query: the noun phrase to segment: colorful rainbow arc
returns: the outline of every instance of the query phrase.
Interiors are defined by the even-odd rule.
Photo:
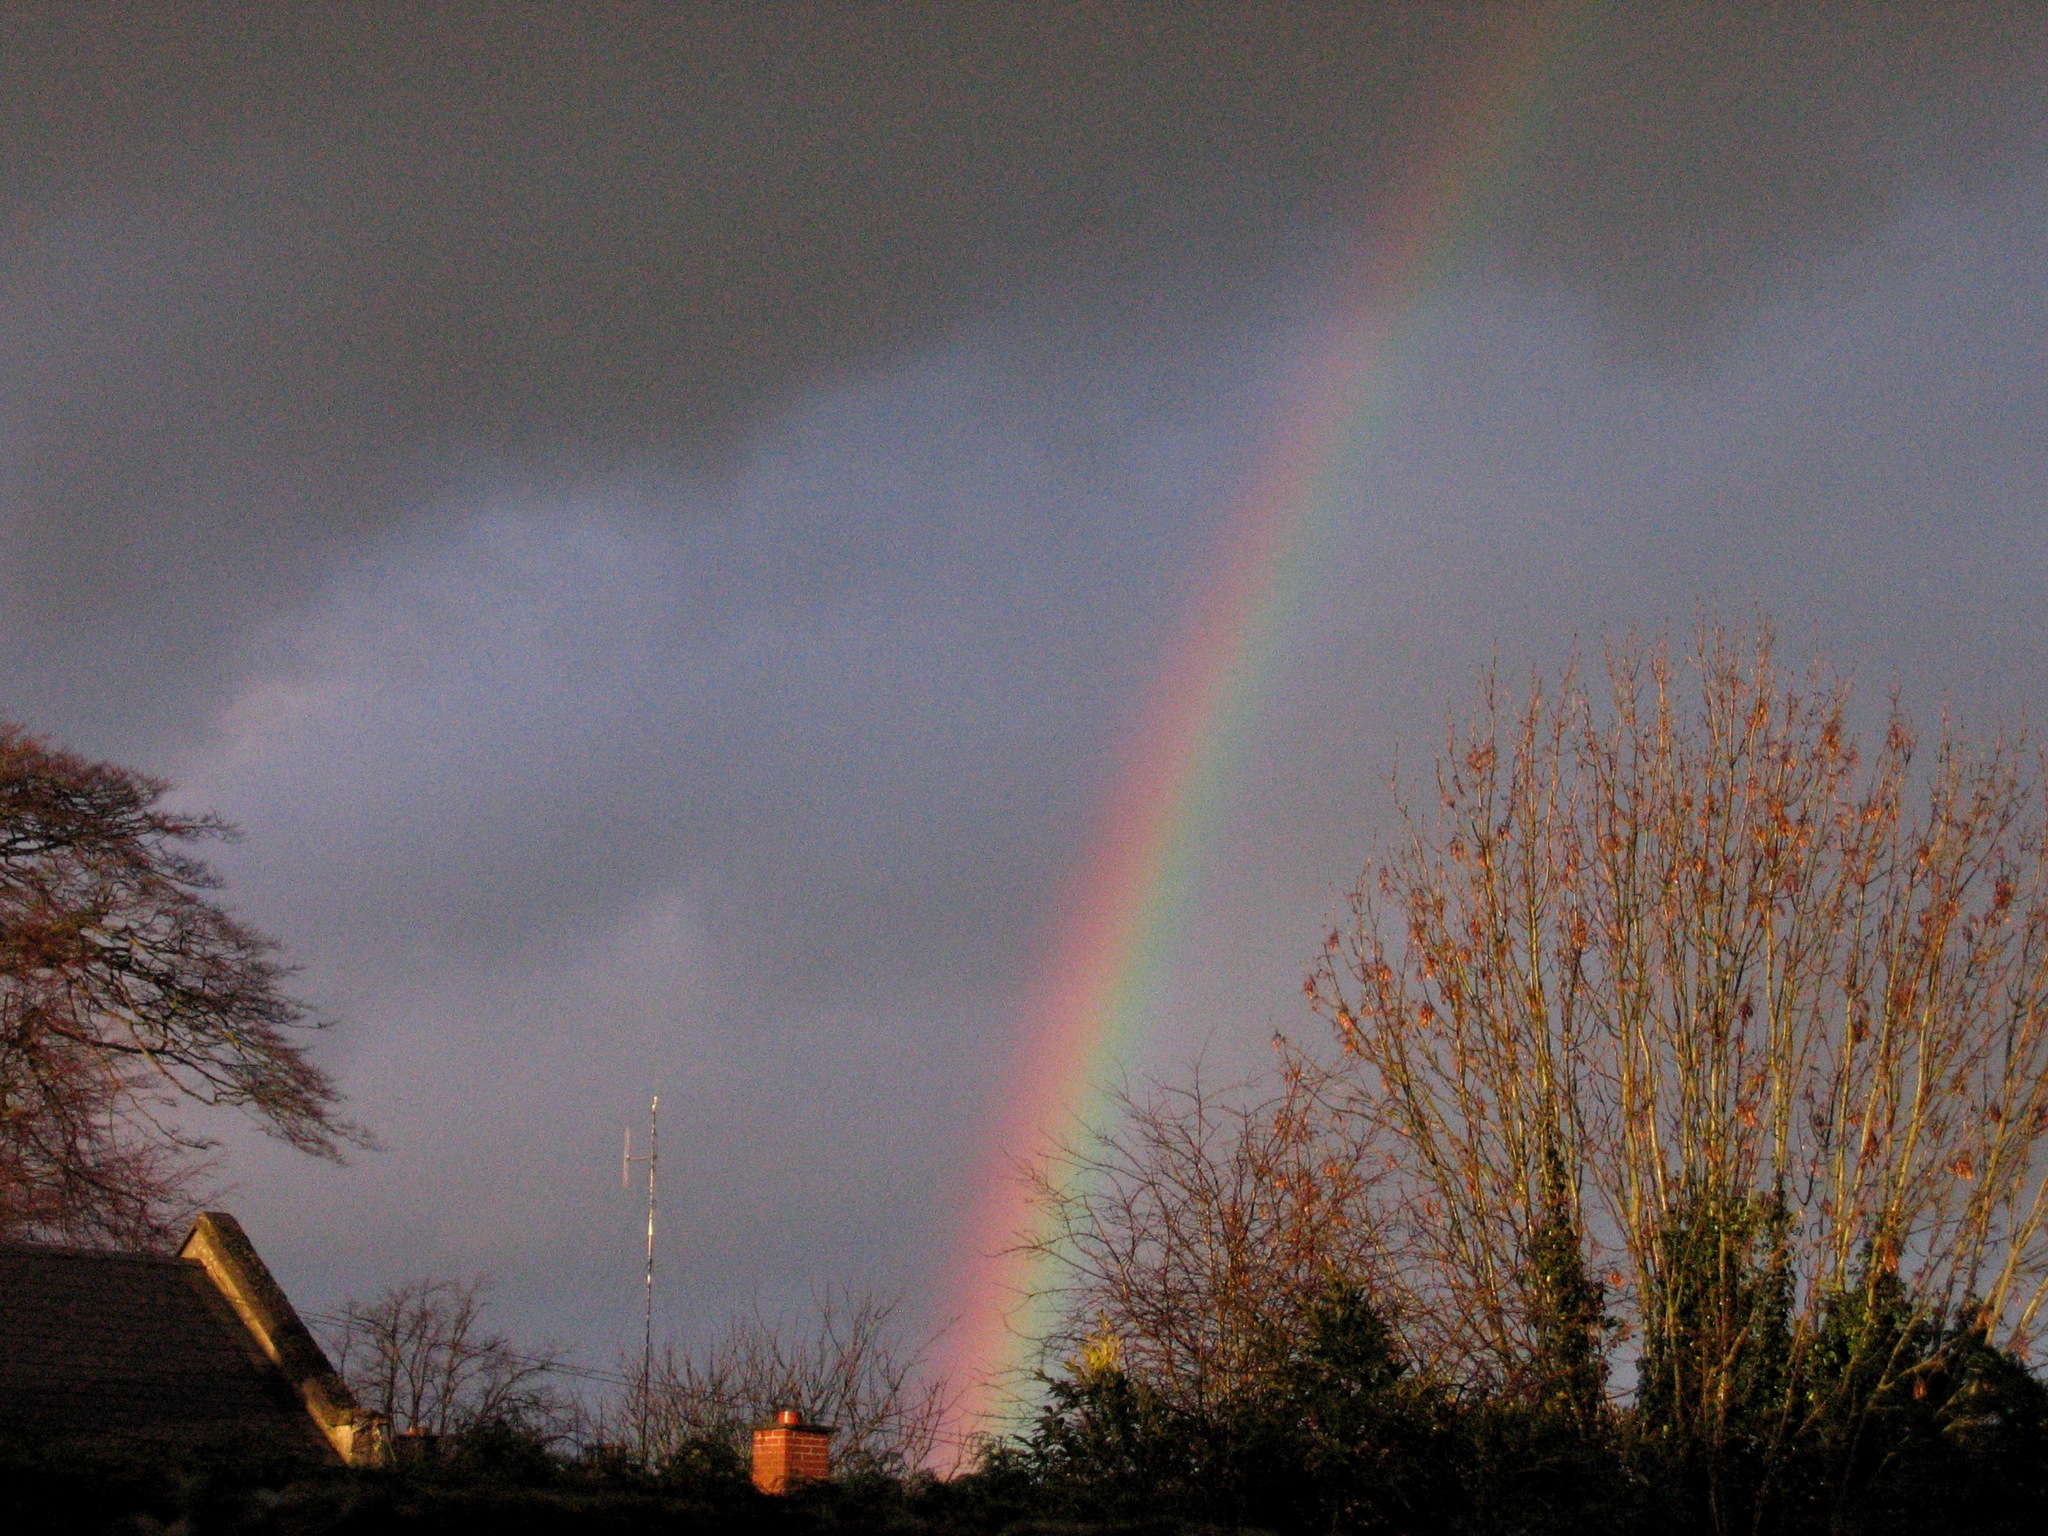
[[[953,1321],[940,1363],[950,1380],[970,1384],[955,1432],[996,1425],[1019,1377],[1042,1279],[1017,1245],[1029,1236],[1034,1213],[1014,1162],[1065,1126],[1097,1124],[1106,1078],[1133,1043],[1188,893],[1215,835],[1255,705],[1255,681],[1270,677],[1334,510],[1332,492],[1374,404],[1385,397],[1396,344],[1438,270],[1454,255],[1488,185],[1505,167],[1575,5],[1502,13],[1482,52],[1430,114],[1445,130],[1393,188],[1350,290],[1355,296],[1302,369],[1288,417],[1242,501],[1214,576],[1201,591],[1101,819],[1093,854],[1064,909],[1072,915],[1054,945],[1055,962],[1030,1008],[1034,1021],[979,1182],[962,1261],[952,1280]]]

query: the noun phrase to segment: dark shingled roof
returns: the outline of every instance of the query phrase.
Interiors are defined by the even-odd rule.
[[[283,1373],[267,1359],[199,1261],[24,1244],[0,1244],[0,1429],[39,1436],[119,1436],[153,1440],[259,1439],[330,1458],[333,1454]]]

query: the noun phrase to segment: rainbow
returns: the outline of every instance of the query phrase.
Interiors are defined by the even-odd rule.
[[[1424,117],[1443,129],[1388,190],[1347,290],[1350,301],[1300,367],[1287,416],[1242,496],[1211,579],[1200,589],[1166,670],[1127,745],[1086,864],[1061,907],[1069,915],[1051,947],[1053,962],[1028,1006],[1033,1025],[1011,1072],[947,1295],[953,1303],[937,1366],[967,1390],[952,1437],[1000,1426],[1025,1367],[1042,1280],[1018,1245],[1030,1237],[1035,1215],[1015,1163],[1062,1130],[1099,1124],[1105,1088],[1138,1039],[1190,888],[1205,867],[1265,679],[1271,677],[1307,588],[1311,564],[1337,520],[1337,490],[1391,382],[1398,345],[1435,278],[1456,254],[1490,187],[1510,163],[1551,60],[1582,4],[1502,11]]]

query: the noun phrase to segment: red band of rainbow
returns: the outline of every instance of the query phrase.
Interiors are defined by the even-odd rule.
[[[1064,1128],[1097,1124],[1104,1086],[1145,1023],[1143,1000],[1164,961],[1187,890],[1202,870],[1257,701],[1253,683],[1270,678],[1317,552],[1337,516],[1336,493],[1390,384],[1399,342],[1435,275],[1448,265],[1524,132],[1543,80],[1582,4],[1489,11],[1481,36],[1419,117],[1430,139],[1384,195],[1349,289],[1350,300],[1301,367],[1286,420],[1242,497],[1213,576],[1200,591],[1100,815],[1093,853],[1074,884],[1045,978],[1028,1005],[1033,1026],[1009,1075],[949,1289],[953,1319],[937,1366],[967,1391],[954,1433],[994,1427],[1021,1385],[1045,1279],[1018,1245],[1030,1237],[1035,1216],[1015,1164]]]

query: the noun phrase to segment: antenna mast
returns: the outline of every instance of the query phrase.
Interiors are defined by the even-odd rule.
[[[650,1103],[648,1153],[638,1159],[631,1154],[631,1127],[626,1128],[622,1166],[622,1188],[630,1188],[630,1168],[636,1162],[646,1164],[647,1199],[643,1365],[640,1387],[640,1448],[643,1461],[649,1457],[649,1422],[651,1389],[652,1332],[655,1260],[655,1235],[657,1208],[658,1130],[659,1097],[655,1094]]]

